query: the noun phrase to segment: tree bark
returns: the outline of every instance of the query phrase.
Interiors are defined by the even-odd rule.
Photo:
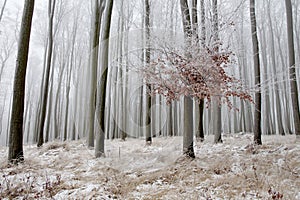
[[[46,117],[47,106],[49,89],[50,75],[51,64],[52,60],[53,46],[53,23],[54,15],[56,0],[49,0],[49,8],[48,12],[49,18],[49,22],[48,41],[49,39],[48,47],[48,51],[46,69],[44,80],[44,84],[42,101],[41,116],[41,122],[39,130],[37,147],[38,146],[39,147],[43,145],[44,141],[44,133]]]
[[[214,97],[212,98],[213,104],[212,102],[213,110],[213,127],[214,139],[214,143],[223,143],[221,134],[222,130],[222,123],[221,119],[222,115],[221,110],[221,105],[219,105],[219,99],[218,97]],[[219,27],[218,10],[217,5],[218,7],[218,2],[217,0],[213,0],[212,8],[213,12],[213,35],[214,49],[217,53],[219,50],[219,43],[218,45],[219,39]]]
[[[106,8],[104,14],[104,21],[105,19],[102,29],[102,34],[101,57],[101,61],[100,66],[102,67],[100,81],[97,87],[97,95],[95,127],[96,142],[95,151],[95,156],[98,157],[104,156],[105,151],[104,151],[105,129],[104,124],[105,126],[105,106],[107,79],[108,66],[109,52],[109,39],[111,23],[111,19],[113,6],[113,0],[107,0],[106,4]]]
[[[293,113],[295,132],[298,140],[299,138],[300,140],[300,117],[299,108],[297,80],[295,66],[295,57],[293,29],[293,17],[291,0],[285,0],[286,8],[287,26],[288,42],[289,62],[289,71],[290,79],[291,91],[292,103]]]
[[[194,150],[193,145],[193,134],[194,136],[193,127],[193,100],[189,97],[184,97],[184,121],[183,142],[183,154],[188,157],[191,158],[195,158]],[[185,42],[188,48],[190,45],[192,34],[191,19],[187,0],[180,0],[180,4],[182,16],[182,20],[184,32]]]
[[[18,49],[16,66],[14,82],[13,99],[10,126],[9,147],[8,158],[9,162],[13,163],[17,163],[24,160],[23,147],[23,121],[24,107],[25,87],[26,73],[28,58],[31,30],[33,11],[34,13],[34,0],[26,0],[24,6],[23,14],[20,32],[19,44]]]
[[[145,57],[146,65],[149,65],[150,63],[150,7],[149,0],[145,0],[145,24],[146,38],[146,42]],[[147,107],[146,122],[146,144],[150,145],[152,144],[151,127],[151,97],[148,91],[146,94],[146,103]],[[150,86],[148,84],[146,89],[151,90]]]
[[[200,39],[201,45],[204,49],[206,42],[206,31],[205,22],[206,24],[205,15],[205,7],[204,0],[202,0],[200,1],[201,13],[201,34]],[[202,98],[199,103],[199,117],[198,132],[197,137],[200,138],[200,141],[204,141],[204,101]]]
[[[89,147],[94,147],[94,135],[95,129],[94,131],[95,123],[94,125],[95,117],[96,96],[97,86],[97,69],[98,65],[99,47],[100,34],[101,22],[103,10],[103,1],[97,0],[93,0],[95,1],[94,8],[94,14],[93,35],[92,44],[91,55],[92,53],[91,58],[90,85],[89,108],[89,114],[88,112],[89,117],[89,121],[90,125],[89,125],[87,141]]]
[[[251,23],[252,41],[254,58],[254,62],[255,82],[256,87],[257,85],[257,90],[255,94],[255,104],[254,125],[254,143],[260,145],[262,144],[261,135],[261,99],[260,78],[260,70],[259,49],[259,45],[257,36],[257,32],[255,8],[255,0],[250,0],[250,15]]]

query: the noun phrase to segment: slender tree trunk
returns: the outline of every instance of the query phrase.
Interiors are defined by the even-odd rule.
[[[270,84],[268,78],[268,72],[267,65],[268,67],[267,56],[267,50],[266,48],[262,48],[261,52],[262,58],[262,66],[263,74],[262,78],[264,79],[265,84],[262,85],[264,93],[264,109],[262,121],[263,121],[262,133],[269,135],[274,134],[274,129],[271,113],[271,105],[270,96],[272,96],[268,93],[272,93],[270,91]],[[266,47],[267,46],[266,37],[265,31],[261,30],[263,31],[260,31],[260,35],[262,47]]]
[[[99,47],[101,21],[103,9],[103,1],[99,0],[94,0],[94,13],[93,36],[91,54],[91,58],[90,85],[89,108],[89,120],[88,141],[87,140],[89,148],[90,147],[94,147],[94,133],[95,123],[94,125],[95,117],[96,96],[97,88],[97,69],[98,65]]]
[[[104,152],[105,128],[104,126],[105,122],[105,107],[106,101],[105,103],[106,95],[107,79],[109,52],[109,39],[111,23],[111,19],[113,6],[113,0],[107,0],[106,3],[104,14],[104,25],[102,30],[102,34],[101,57],[101,63],[100,65],[102,69],[101,72],[100,83],[97,88],[97,96],[95,124],[96,134],[95,132],[96,137],[95,156],[100,157],[104,155],[105,151]]]
[[[6,6],[7,0],[4,0],[4,2],[0,12],[0,23],[2,20],[4,11]]]
[[[298,97],[297,80],[295,66],[295,57],[293,29],[293,17],[291,0],[285,0],[286,7],[287,27],[288,41],[289,61],[289,72],[290,78],[291,92],[292,102],[293,114],[294,122],[295,132],[297,136],[297,139],[300,139],[300,123],[299,102]]]
[[[250,15],[251,23],[252,41],[254,58],[254,62],[255,82],[256,87],[257,85],[257,90],[255,94],[255,105],[254,126],[254,143],[260,145],[262,144],[261,137],[261,99],[260,78],[260,70],[259,49],[259,45],[257,36],[257,32],[255,8],[255,0],[250,0]]]
[[[193,130],[193,114],[192,116],[193,110],[193,101],[191,97],[184,97],[184,128],[183,147],[183,154],[190,158],[195,158],[193,143],[193,135],[194,137]]]
[[[150,63],[150,7],[149,0],[145,0],[145,24],[146,38],[146,42],[145,57],[146,65],[149,65]],[[149,91],[147,91],[146,96],[147,94],[146,99],[147,110],[146,117],[146,134],[145,132],[146,138],[146,143],[149,145],[151,145],[152,141],[151,130],[151,111],[150,113],[151,107],[151,97],[149,93]],[[150,86],[148,84],[147,86],[147,90],[151,90]]]
[[[282,135],[286,135],[285,134],[283,127],[283,121],[281,109],[281,102],[279,92],[279,81],[277,66],[275,48],[275,41],[273,28],[273,24],[272,20],[271,13],[270,1],[267,2],[268,6],[268,16],[270,32],[270,37],[271,43],[270,41],[271,49],[271,66],[273,67],[274,79],[274,86],[275,104],[276,112],[275,119],[278,131],[278,134]]]
[[[221,134],[222,130],[222,120],[221,122],[222,116],[221,109],[221,105],[219,105],[218,97],[213,97],[214,100],[212,100],[213,102],[212,107],[213,105],[213,122],[214,138],[214,142],[217,143],[223,143]],[[212,0],[213,18],[213,39],[215,51],[218,52],[219,50],[219,43],[218,45],[219,37],[219,28],[218,9],[218,1],[216,0]]]
[[[48,51],[46,69],[44,83],[43,93],[41,113],[41,122],[39,130],[37,147],[38,146],[39,147],[43,145],[44,141],[44,133],[46,117],[47,106],[49,89],[50,75],[51,64],[52,60],[53,46],[53,23],[54,15],[56,0],[49,0],[49,8],[48,12],[49,18],[49,22],[48,41],[49,39]]]
[[[30,39],[31,31],[32,18],[34,10],[34,0],[25,0],[22,20],[20,32],[19,44],[18,49],[16,66],[14,82],[13,99],[10,127],[9,144],[8,161],[12,163],[16,163],[20,162],[24,160],[23,147],[23,119],[24,109],[25,87],[26,72],[27,66],[28,56]]]
[[[184,97],[184,122],[183,143],[183,154],[188,157],[191,158],[195,158],[194,150],[193,145],[193,137],[194,133],[193,126],[193,100],[189,97]],[[185,42],[188,48],[190,46],[192,34],[191,21],[188,4],[187,0],[180,0],[180,4],[182,16],[183,28],[184,28]]]
[[[205,15],[205,7],[204,0],[202,0],[200,1],[201,13],[201,37],[200,35],[201,46],[204,48],[206,44],[206,29],[205,22],[206,24]],[[198,132],[197,137],[200,138],[200,141],[204,141],[204,101],[202,98],[199,103],[199,117]]]

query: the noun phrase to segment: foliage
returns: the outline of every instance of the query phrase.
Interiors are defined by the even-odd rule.
[[[150,65],[140,71],[143,75],[147,84],[152,87],[151,92],[153,94],[160,94],[166,97],[168,103],[178,99],[182,96],[189,96],[194,97],[199,100],[202,99],[207,99],[208,106],[213,96],[218,98],[220,104],[225,102],[231,109],[233,106],[229,97],[235,97],[252,102],[254,102],[249,92],[240,80],[229,74],[226,69],[234,64],[234,54],[226,48],[222,48],[221,44],[199,48],[199,44],[191,42],[191,45],[180,48],[176,48],[166,44],[162,45],[158,48],[152,50],[152,57]]]

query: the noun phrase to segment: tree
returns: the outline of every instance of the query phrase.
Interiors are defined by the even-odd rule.
[[[56,0],[49,0],[48,9],[49,24],[48,27],[48,44],[47,57],[45,73],[45,77],[43,77],[44,82],[41,87],[43,91],[42,96],[41,119],[41,123],[39,129],[37,146],[39,147],[43,145],[44,141],[44,133],[46,117],[47,106],[49,89],[50,75],[51,64],[52,60],[53,46],[53,22]]]
[[[291,90],[292,104],[293,116],[294,120],[295,132],[297,136],[297,139],[300,139],[300,123],[299,102],[298,97],[297,80],[295,66],[295,53],[294,46],[293,25],[293,17],[291,0],[285,0],[286,9],[287,25],[288,42],[289,62],[289,70],[290,80]]]
[[[13,100],[10,125],[9,146],[8,160],[12,163],[17,163],[24,160],[23,147],[23,120],[24,108],[25,86],[26,72],[27,66],[29,47],[31,31],[32,18],[34,10],[34,0],[25,0],[21,26],[17,57],[15,76],[14,81]]]
[[[146,48],[145,52],[146,64],[149,65],[150,63],[150,7],[149,0],[145,0],[145,22],[146,40]],[[146,120],[146,124],[144,125],[148,126],[146,128],[146,143],[150,145],[151,145],[152,141],[151,130],[151,111],[150,113],[151,105],[151,97],[148,92],[147,94],[146,101],[147,109]],[[151,86],[149,85],[147,85],[147,89],[151,90]]]
[[[259,49],[259,45],[257,36],[257,32],[255,6],[255,0],[250,0],[250,11],[251,27],[252,39],[253,51],[254,67],[255,81],[255,85],[258,86],[256,91],[255,94],[255,104],[254,125],[254,143],[260,145],[262,144],[261,137],[261,90],[259,86],[260,86],[260,70]]]
[[[213,114],[212,118],[213,122],[214,140],[215,143],[222,143],[222,138],[221,134],[222,130],[222,125],[221,116],[222,118],[221,111],[221,106],[218,101],[218,97],[213,97]],[[214,51],[218,52],[220,43],[219,42],[219,26],[218,11],[217,7],[218,5],[218,1],[216,0],[212,0],[212,4],[213,22],[212,28],[213,34],[213,45]]]
[[[105,102],[106,96],[107,76],[108,68],[109,46],[109,39],[111,23],[111,19],[113,6],[113,0],[107,0],[106,3],[104,13],[104,22],[102,26],[101,51],[101,59],[100,63],[101,71],[101,76],[97,86],[96,108],[95,121],[95,133],[96,137],[95,154],[96,157],[100,157],[104,155],[105,151],[104,152],[105,128]]]
[[[193,102],[192,98],[188,95],[184,97],[184,123],[183,144],[183,154],[190,158],[195,158],[194,150],[193,145],[193,134],[194,136],[193,127]],[[188,3],[187,0],[180,0],[180,4],[182,16],[182,20],[184,32],[185,42],[187,46],[191,46],[192,29],[191,25],[192,25],[191,21],[191,17],[189,11]]]
[[[197,135],[200,139],[200,141],[204,141],[204,101],[202,98],[199,103],[199,116],[198,133]],[[202,0],[200,1],[201,15],[201,36],[200,40],[201,42],[201,46],[204,47],[206,42],[206,32],[205,21],[206,23],[205,16],[205,7],[204,0]],[[194,1],[198,2],[195,0],[194,0]],[[197,15],[196,13],[195,15]]]
[[[89,109],[88,113],[89,117],[89,121],[90,125],[89,126],[87,140],[89,148],[90,147],[94,147],[94,129],[95,123],[94,125],[95,117],[96,96],[97,84],[97,70],[98,64],[99,48],[100,32],[101,22],[103,10],[103,3],[105,2],[98,0],[94,0],[94,4],[93,23],[93,30],[92,35],[93,33],[92,40],[91,55],[90,68],[91,66],[90,77],[90,84]]]
[[[0,12],[0,23],[1,21],[3,16],[4,10],[6,6],[7,0],[4,0],[3,5]]]

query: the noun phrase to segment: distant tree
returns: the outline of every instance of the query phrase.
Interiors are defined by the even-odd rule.
[[[293,18],[292,5],[291,0],[285,0],[286,9],[287,25],[288,42],[289,60],[289,70],[291,89],[292,102],[293,116],[294,120],[295,132],[298,138],[300,139],[300,123],[299,102],[298,97],[297,80],[295,66],[295,57],[293,29]]]
[[[17,58],[15,73],[14,83],[13,98],[12,110],[11,115],[10,127],[9,144],[8,161],[12,163],[17,163],[24,160],[23,147],[23,120],[24,108],[25,86],[26,72],[27,66],[29,47],[31,31],[32,18],[34,10],[34,0],[25,0],[19,40]]]
[[[0,15],[0,23],[2,20],[4,11],[6,6],[7,0],[4,0],[3,5],[1,8]]]
[[[254,65],[255,85],[260,86],[260,68],[259,49],[259,45],[257,35],[256,15],[255,10],[255,0],[250,0],[250,11],[251,27],[252,39],[253,51]],[[255,94],[255,104],[254,125],[254,143],[261,145],[262,144],[261,137],[261,89],[258,87],[258,88]]]

